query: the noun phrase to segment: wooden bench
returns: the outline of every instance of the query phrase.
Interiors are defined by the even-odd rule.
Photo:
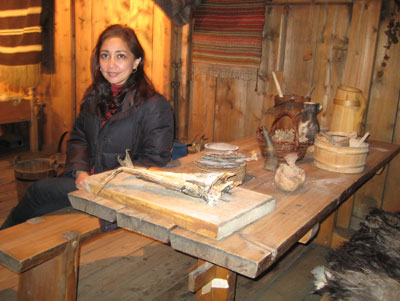
[[[76,300],[79,262],[79,244],[89,240],[101,233],[98,218],[75,210],[71,208],[66,208],[50,215],[34,218],[23,223],[0,231],[0,263],[11,270],[20,274],[18,285],[18,300]]]

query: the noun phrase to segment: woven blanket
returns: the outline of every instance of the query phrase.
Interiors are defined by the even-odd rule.
[[[41,41],[41,32],[40,19],[42,7],[41,6],[41,0],[2,0],[0,3],[0,81],[13,87],[34,87],[39,83],[40,75],[42,46]]]
[[[246,79],[256,79],[262,51],[262,35],[264,23],[265,7],[264,0],[250,0],[246,1],[236,0],[206,0],[196,8],[193,35],[192,58],[194,72],[210,74],[217,77],[224,77]]]
[[[389,213],[378,209],[374,209],[362,224],[360,229],[354,234],[350,240],[337,249],[333,250],[328,256],[329,267],[317,267],[313,272],[315,279],[316,292],[322,295],[326,295],[332,300],[352,300],[373,301],[377,300],[390,301],[400,300],[400,214]]]

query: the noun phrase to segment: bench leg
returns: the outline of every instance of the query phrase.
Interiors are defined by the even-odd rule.
[[[24,301],[31,300],[53,300],[76,300],[77,296],[78,267],[79,261],[79,234],[74,232],[69,232],[63,235],[68,241],[64,252],[57,256],[35,267],[24,272],[20,275],[18,287],[18,300]]]
[[[189,290],[194,292],[196,292],[196,300],[206,301],[211,300],[235,300],[236,278],[236,273],[229,270],[201,260],[200,259],[197,268],[189,274]]]

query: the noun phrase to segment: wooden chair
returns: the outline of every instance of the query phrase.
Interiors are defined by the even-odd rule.
[[[20,274],[18,285],[18,300],[76,300],[80,244],[93,238],[101,233],[98,218],[89,215],[70,208],[66,208],[53,214],[31,219],[21,224],[0,231],[0,263],[11,270]]]

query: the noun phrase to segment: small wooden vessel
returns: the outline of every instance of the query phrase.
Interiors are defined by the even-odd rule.
[[[353,173],[359,173],[363,172],[369,150],[369,145],[364,142],[357,147],[351,147],[348,145],[342,145],[339,143],[332,144],[333,141],[320,134],[315,135],[314,150],[314,165],[319,168],[330,171],[350,174]],[[343,140],[346,134],[342,133],[339,135],[335,135],[335,133],[329,133],[333,140]]]

